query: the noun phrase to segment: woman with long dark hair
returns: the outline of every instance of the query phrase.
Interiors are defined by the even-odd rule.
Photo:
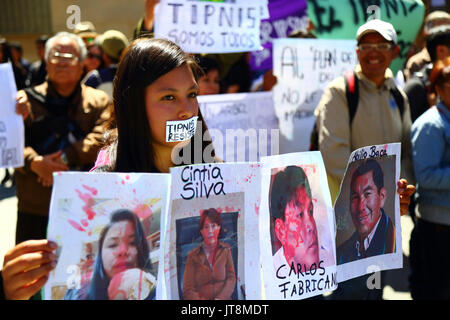
[[[187,54],[177,45],[167,40],[160,39],[140,38],[131,43],[125,50],[120,61],[114,82],[113,100],[114,104],[114,117],[111,121],[107,148],[101,151],[93,171],[136,172],[169,172],[169,168],[175,165],[208,162],[214,162],[214,152],[209,138],[206,134],[207,128],[200,111],[197,100],[198,90],[197,78],[201,75],[201,71],[193,57]],[[166,127],[168,121],[185,121],[197,116],[198,120],[195,135],[199,135],[201,139],[193,138],[182,143],[174,142],[167,142]]]

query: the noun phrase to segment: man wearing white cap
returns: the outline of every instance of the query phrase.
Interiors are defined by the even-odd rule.
[[[398,142],[402,143],[402,168],[401,176],[413,183],[411,155],[410,130],[411,126],[410,113],[408,100],[404,92],[395,86],[393,74],[389,67],[391,63],[398,55],[400,50],[397,44],[397,33],[391,24],[378,19],[373,19],[360,26],[356,33],[357,46],[356,51],[359,63],[355,68],[353,73],[342,76],[332,81],[325,90],[315,112],[318,136],[319,149],[322,154],[326,169],[332,198],[336,198],[351,152],[359,148],[367,146]],[[335,296],[345,299],[381,299],[383,290],[368,290],[365,276],[341,283]],[[352,98],[356,100],[356,107],[350,108]]]

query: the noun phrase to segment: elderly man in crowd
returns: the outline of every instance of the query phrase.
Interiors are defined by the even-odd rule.
[[[87,170],[94,164],[104,130],[103,126],[109,117],[109,100],[107,95],[102,91],[80,84],[80,79],[82,75],[82,61],[86,55],[86,47],[82,40],[74,34],[62,32],[47,40],[45,48],[45,56],[48,76],[47,81],[37,86],[19,91],[17,95],[16,112],[24,116],[25,134],[24,167],[17,169],[15,173],[18,203],[18,213],[16,235],[16,243],[31,239],[45,239],[46,235],[51,189],[53,182],[52,174],[57,171],[76,170]]]

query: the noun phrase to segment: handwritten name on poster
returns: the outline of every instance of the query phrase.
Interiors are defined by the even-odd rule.
[[[352,40],[293,39],[275,39],[274,44],[273,58],[274,74],[278,80],[277,84],[273,89],[273,94],[276,114],[280,124],[280,152],[285,153],[299,151],[307,151],[309,147],[310,136],[315,120],[313,112],[319,102],[323,92],[330,81],[342,75],[345,71],[353,69],[357,62],[355,50],[356,41]]]
[[[213,300],[218,299],[235,300],[259,298],[261,293],[259,269],[258,213],[260,194],[260,165],[253,163],[214,163],[171,168],[171,196],[167,218],[165,250],[166,250],[164,267],[168,299],[196,300],[201,299]],[[203,255],[201,248],[207,244],[213,246],[217,245],[217,260],[212,263],[214,271],[223,274],[221,290],[210,290],[211,269],[207,261],[200,257]],[[194,187],[207,187],[202,191],[193,191]]]
[[[25,141],[24,132],[24,126],[22,116],[15,114],[16,97],[17,91],[12,68],[11,63],[0,64],[0,101],[2,101],[2,106],[0,114],[0,168],[17,167],[22,167],[24,164],[24,145]]]
[[[337,286],[334,229],[334,212],[332,208],[324,164],[320,152],[307,152],[286,154],[263,158],[260,218],[260,243],[263,278],[263,283],[267,299],[296,300],[303,299],[334,290]]]
[[[336,1],[328,0],[307,0],[308,8],[308,15],[314,24],[316,36],[321,39],[355,39],[358,27],[370,19],[379,18],[384,21],[390,22],[396,30],[398,37],[398,44],[400,47],[399,57],[392,62],[390,67],[394,74],[403,67],[409,50],[422,24],[425,12],[425,8],[422,0],[383,0],[385,1],[347,0]]]
[[[260,41],[259,37],[261,14],[261,5],[265,2],[260,0],[236,1],[232,3],[223,2],[173,0],[162,0],[155,13],[155,36],[169,39],[179,45],[186,51],[192,53],[224,53],[252,51],[260,49]]]
[[[250,93],[228,94],[202,96],[198,96],[199,106],[209,130],[217,156],[227,162],[242,161],[258,161],[261,156],[273,155],[279,153],[279,147],[278,122],[275,114],[272,96],[272,92],[265,92],[261,93]]]

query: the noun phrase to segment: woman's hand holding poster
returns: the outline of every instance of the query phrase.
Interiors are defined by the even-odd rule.
[[[196,164],[171,168],[170,174],[80,173],[56,173],[50,209],[48,238],[58,244],[58,264],[45,286],[45,299],[165,299],[204,300],[265,299],[298,300],[322,294],[336,289],[339,282],[376,271],[402,267],[400,215],[399,197],[396,191],[400,165],[400,143],[361,148],[352,153],[335,207],[331,203],[324,164],[319,151],[264,157],[261,162]]]

